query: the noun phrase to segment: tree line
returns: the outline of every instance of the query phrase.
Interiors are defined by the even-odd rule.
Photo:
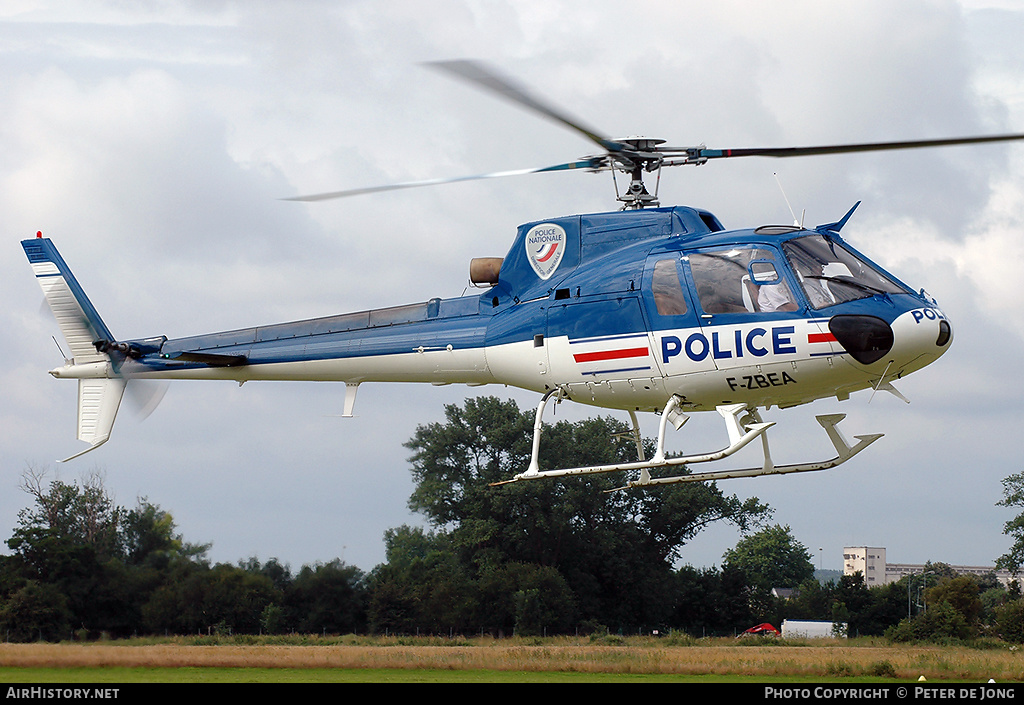
[[[337,559],[293,570],[276,559],[211,564],[207,545],[185,542],[170,514],[143,497],[133,509],[119,506],[108,496],[99,473],[68,483],[30,467],[21,484],[32,503],[21,512],[0,564],[0,638],[9,641],[84,639],[141,635],[317,633],[532,635],[679,632],[695,636],[735,635],[760,622],[808,618],[846,624],[850,635],[887,635],[894,639],[970,639],[985,635],[1024,642],[1024,604],[1018,588],[1004,589],[992,580],[957,575],[938,563],[923,576],[868,590],[860,575],[822,583],[814,578],[810,554],[785,525],[771,524],[772,511],[757,499],[724,494],[715,483],[683,484],[652,490],[611,491],[622,478],[606,476],[488,486],[529,461],[534,418],[510,401],[484,396],[446,407],[445,422],[420,426],[407,444],[415,486],[408,505],[426,519],[429,529],[402,525],[385,532],[385,562],[366,572]],[[637,451],[626,424],[606,417],[546,426],[541,461],[546,468],[629,461]],[[679,566],[686,544],[715,521],[733,524],[743,537],[716,568]],[[1008,478],[1004,504],[1016,507],[1015,484]],[[788,600],[771,594],[775,587],[798,587]]]

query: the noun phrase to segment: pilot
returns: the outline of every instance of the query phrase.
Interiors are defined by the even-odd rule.
[[[797,261],[796,268],[802,287],[813,309],[819,309],[836,304],[835,299],[827,288],[824,273],[827,263],[817,261],[813,263]]]
[[[821,279],[821,275],[814,275],[816,276],[802,278],[803,287],[807,296],[811,303],[813,308],[818,309],[833,305],[837,302],[826,287],[826,282]]]

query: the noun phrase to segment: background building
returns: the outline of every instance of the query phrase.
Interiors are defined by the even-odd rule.
[[[844,575],[853,575],[859,571],[863,574],[867,586],[872,587],[885,584],[886,580],[886,549],[871,547],[844,547]]]
[[[923,564],[887,564],[886,559],[886,549],[882,547],[844,547],[843,575],[853,575],[859,571],[864,575],[866,586],[872,587],[898,581],[904,576],[923,573],[927,567]],[[980,576],[992,573],[1006,587],[1013,578],[1009,571],[997,569],[993,566],[949,566],[959,574],[968,574]]]

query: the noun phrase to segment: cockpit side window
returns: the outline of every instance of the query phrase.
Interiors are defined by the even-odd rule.
[[[781,273],[782,267],[777,264],[775,252],[766,248],[743,247],[689,254],[690,268],[702,310],[708,314],[727,313],[755,313],[796,310],[798,305]]]
[[[788,241],[783,245],[783,249],[812,307],[818,309],[848,301],[867,298],[880,294],[908,293],[903,286],[840,244],[819,234],[814,234]]]
[[[652,291],[658,314],[664,316],[685,315],[688,311],[686,300],[683,293],[677,268],[677,258],[660,260],[655,265],[652,280]]]

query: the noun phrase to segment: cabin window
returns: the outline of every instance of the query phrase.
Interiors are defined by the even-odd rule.
[[[867,298],[877,295],[907,293],[906,289],[893,279],[838,243],[818,234],[787,241],[783,249],[812,307],[818,309],[848,301]]]
[[[702,310],[709,314],[732,313],[754,313],[797,310],[798,304],[781,273],[782,269],[773,250],[754,247],[738,247],[720,250],[689,254],[690,267]]]
[[[665,316],[683,315],[687,313],[688,309],[677,270],[677,260],[673,258],[658,261],[655,265],[652,280],[652,291],[658,314]]]

